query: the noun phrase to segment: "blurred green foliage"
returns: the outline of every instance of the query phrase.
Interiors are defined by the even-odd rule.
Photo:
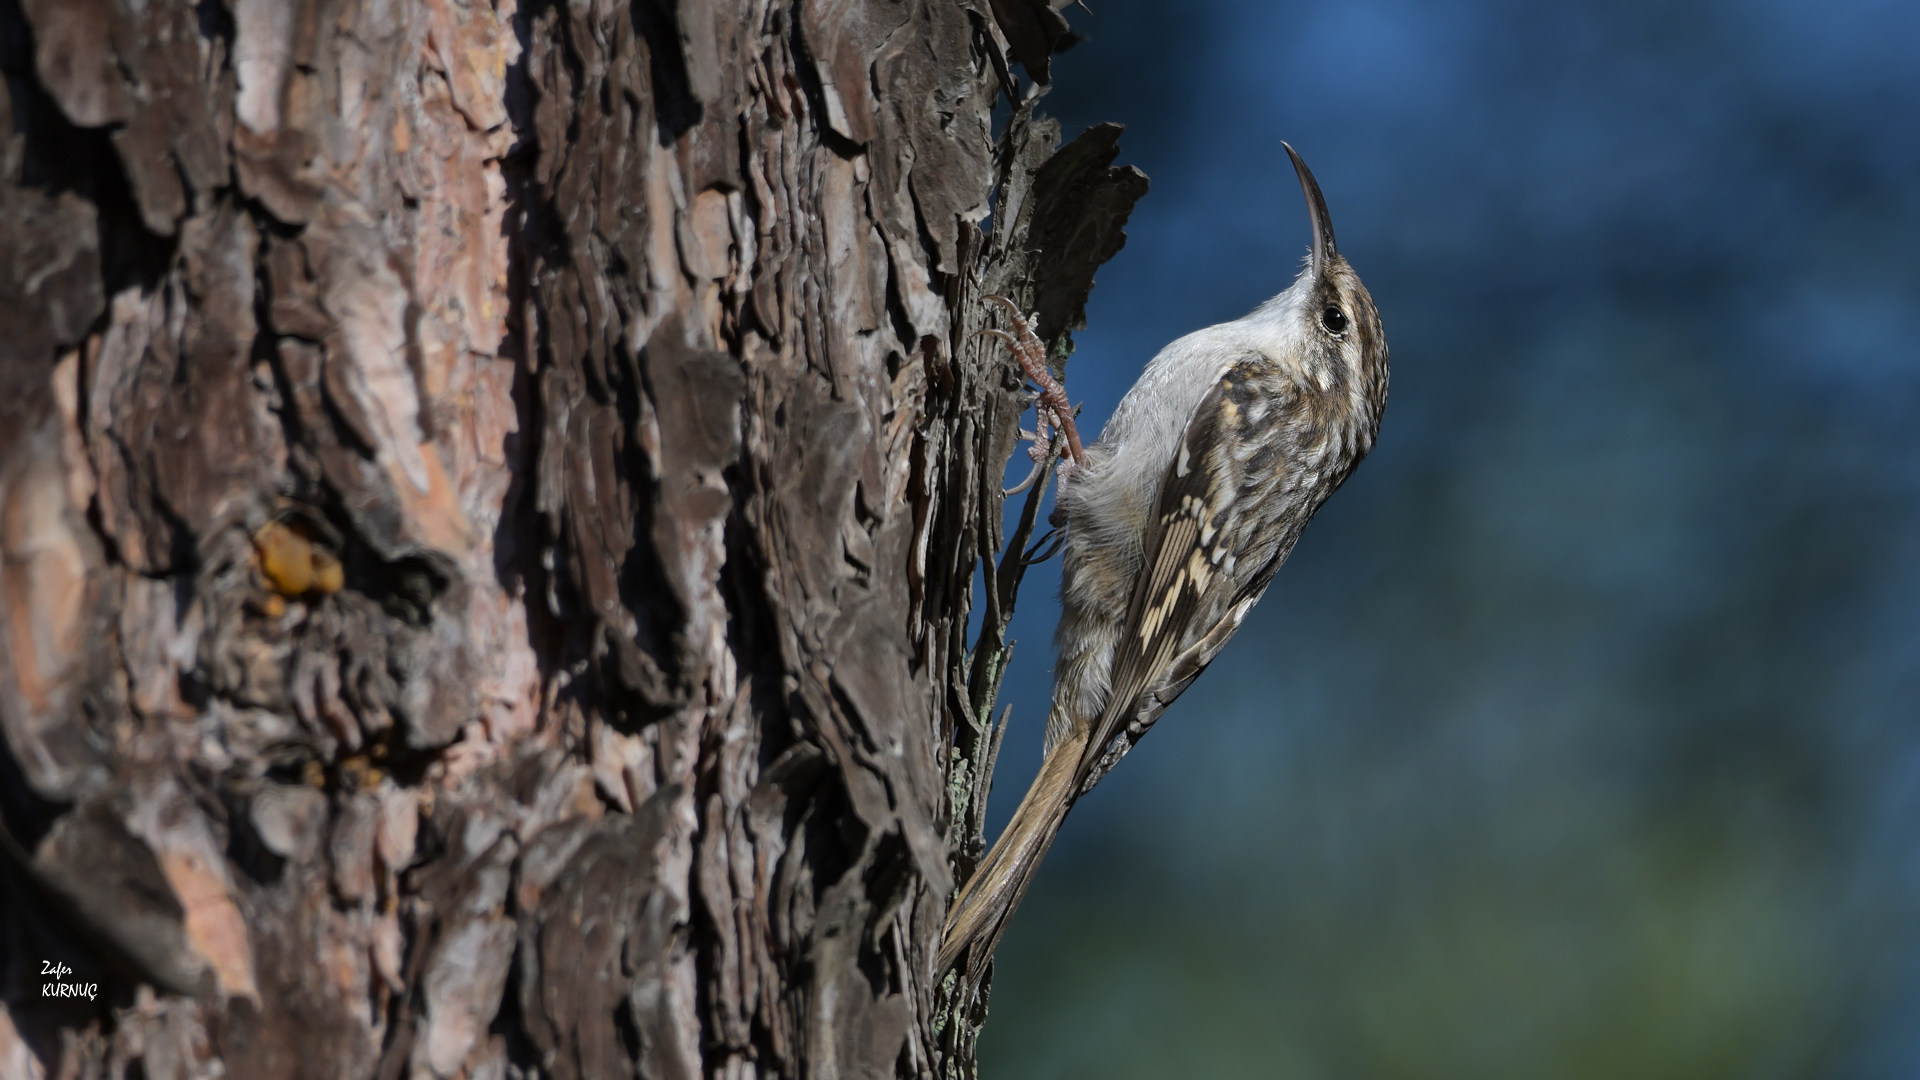
[[[1816,853],[1742,843],[1726,823],[1683,819],[1656,823],[1528,866],[1523,873],[1473,857],[1398,882],[1413,892],[1342,903],[1275,902],[1265,918],[1186,911],[1147,936],[1103,913],[1088,918],[1048,909],[1039,939],[1022,942],[994,1007],[988,1047],[1046,1047],[1039,1060],[989,1060],[1000,1072],[1069,1077],[1186,1076],[1444,1078],[1734,1078],[1761,1075],[1816,1075],[1845,1029],[1853,956],[1863,943],[1836,932],[1835,903]]]

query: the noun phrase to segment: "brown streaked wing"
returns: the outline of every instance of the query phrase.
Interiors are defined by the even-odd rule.
[[[1078,768],[1075,791],[1081,794],[1108,753],[1108,744],[1136,713],[1140,697],[1160,684],[1170,662],[1190,645],[1188,638],[1212,637],[1215,628],[1190,625],[1221,591],[1238,592],[1239,581],[1219,572],[1224,562],[1219,546],[1233,543],[1236,532],[1215,508],[1231,506],[1247,483],[1242,458],[1227,449],[1248,438],[1249,406],[1257,394],[1270,391],[1257,366],[1265,361],[1250,359],[1232,365],[1200,402],[1163,479],[1153,521],[1143,544],[1148,570],[1135,585],[1109,684],[1110,691]],[[1164,707],[1185,688],[1182,684],[1160,702]],[[1217,604],[1231,618],[1232,604]],[[1225,642],[1223,637],[1212,643],[1214,653]]]

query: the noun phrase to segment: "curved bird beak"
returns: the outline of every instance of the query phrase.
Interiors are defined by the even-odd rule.
[[[1336,242],[1325,202],[1315,178],[1301,157],[1290,145],[1283,141],[1283,146],[1291,159],[1308,206],[1312,233],[1311,272],[1316,278],[1322,275],[1331,258],[1337,254]]]

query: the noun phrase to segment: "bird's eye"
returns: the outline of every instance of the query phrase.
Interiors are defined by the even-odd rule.
[[[1327,306],[1321,314],[1321,324],[1329,333],[1337,335],[1343,333],[1349,324],[1347,318],[1340,308],[1333,306]]]

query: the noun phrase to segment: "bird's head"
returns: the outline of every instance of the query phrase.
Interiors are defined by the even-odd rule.
[[[1300,349],[1299,359],[1306,372],[1328,390],[1328,382],[1344,384],[1359,404],[1369,405],[1377,424],[1377,410],[1384,401],[1387,375],[1387,344],[1378,313],[1369,293],[1348,261],[1339,253],[1325,200],[1311,171],[1296,151],[1283,141],[1306,199],[1313,244],[1307,262],[1291,289],[1276,299],[1293,324],[1291,336]]]

